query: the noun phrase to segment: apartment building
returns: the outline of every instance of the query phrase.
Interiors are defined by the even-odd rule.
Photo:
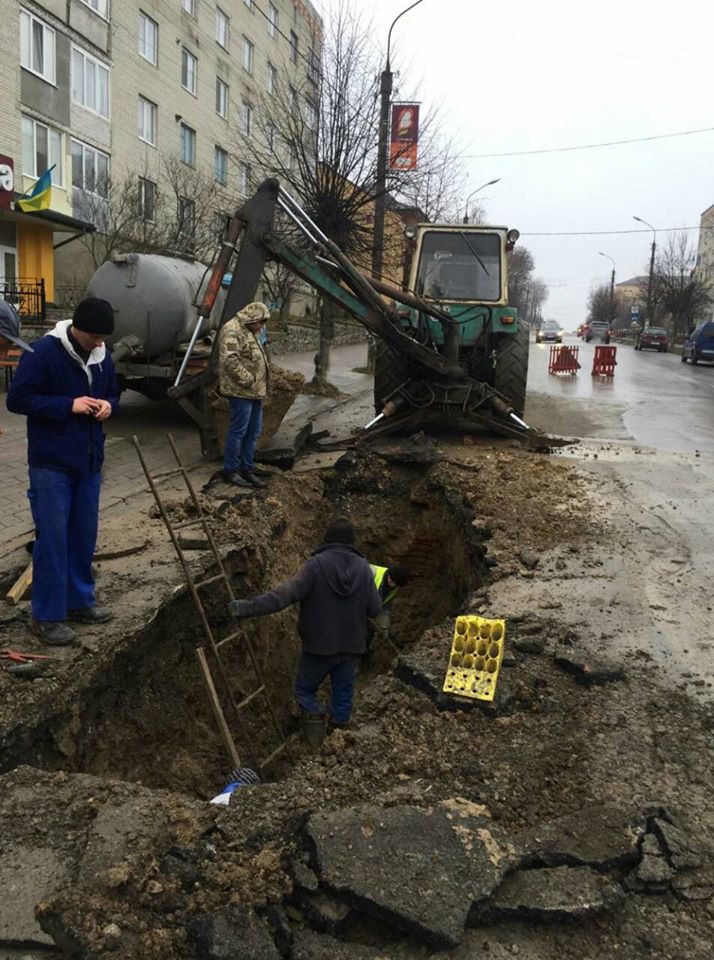
[[[701,214],[696,264],[695,270],[698,277],[701,281],[711,286],[714,282],[714,206],[710,206]]]
[[[264,171],[253,170],[248,140],[257,135],[256,113],[264,92],[270,95],[280,82],[294,89],[297,109],[315,110],[309,96],[317,74],[322,25],[316,10],[305,0],[7,0],[8,13],[0,39],[0,77],[5,95],[0,104],[0,284],[19,278],[27,282],[43,280],[49,302],[61,285],[82,283],[93,270],[86,237],[107,232],[116,184],[135,190],[135,217],[150,227],[170,201],[177,224],[189,226],[209,209],[215,223],[250,191]],[[32,188],[38,177],[54,164],[51,208],[26,215],[14,208],[14,199]]]

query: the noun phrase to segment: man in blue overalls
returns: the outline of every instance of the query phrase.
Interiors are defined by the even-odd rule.
[[[117,410],[118,392],[113,363],[103,342],[114,330],[113,309],[107,301],[89,297],[78,304],[72,320],[59,321],[51,332],[34,343],[34,351],[22,355],[6,402],[9,411],[27,416],[28,456],[30,486],[28,494],[37,535],[33,550],[32,631],[49,645],[70,645],[75,639],[75,632],[64,622],[104,623],[112,614],[95,606],[92,560],[96,544],[101,473],[104,454],[103,422]]]

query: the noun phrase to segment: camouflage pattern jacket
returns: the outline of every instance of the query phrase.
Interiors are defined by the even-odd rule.
[[[222,396],[255,399],[264,399],[267,394],[269,375],[269,367],[267,357],[256,335],[247,329],[245,325],[246,320],[239,314],[221,328],[219,335],[219,389]]]

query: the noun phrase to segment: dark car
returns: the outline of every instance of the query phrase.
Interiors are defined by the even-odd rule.
[[[536,333],[536,343],[540,343],[546,341],[553,341],[557,343],[562,343],[563,335],[563,331],[559,323],[550,320],[546,320],[542,324],[540,328]]]
[[[700,361],[714,362],[714,321],[708,321],[698,325],[685,341],[682,348],[681,361],[685,363],[688,358],[694,366]]]
[[[668,337],[667,332],[664,328],[654,327],[647,327],[638,335],[635,341],[635,350],[641,350],[647,348],[656,349],[660,352],[667,352],[668,348]]]
[[[610,342],[611,332],[610,324],[605,321],[592,321],[585,336],[585,341],[589,342],[593,339],[600,339],[604,343],[608,344]]]

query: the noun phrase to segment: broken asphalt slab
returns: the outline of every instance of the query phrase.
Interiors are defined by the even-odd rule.
[[[636,811],[614,805],[603,804],[586,807],[576,813],[546,822],[517,836],[515,841],[527,863],[543,866],[589,866],[599,870],[624,866],[636,862],[639,858],[638,843],[645,831],[645,817]]]
[[[624,679],[625,674],[622,665],[616,662],[602,659],[582,651],[576,651],[572,647],[561,645],[555,651],[553,655],[554,662],[562,669],[571,674],[578,683],[585,685],[601,685],[612,681]]]
[[[620,885],[598,873],[589,867],[564,867],[558,867],[517,871],[506,878],[485,907],[475,912],[474,920],[494,920],[510,916],[544,920],[579,919],[611,908],[621,900],[624,894]]]
[[[456,946],[461,942],[471,907],[491,894],[514,863],[514,851],[481,808],[463,801],[447,801],[431,808],[423,809],[411,806],[353,808],[331,813],[314,814],[307,822],[306,831],[314,846],[316,870],[323,884],[357,909],[437,945]]]
[[[206,960],[280,960],[280,954],[267,927],[252,910],[232,905],[209,916],[203,917],[192,924],[189,932],[200,952],[200,956]]]

